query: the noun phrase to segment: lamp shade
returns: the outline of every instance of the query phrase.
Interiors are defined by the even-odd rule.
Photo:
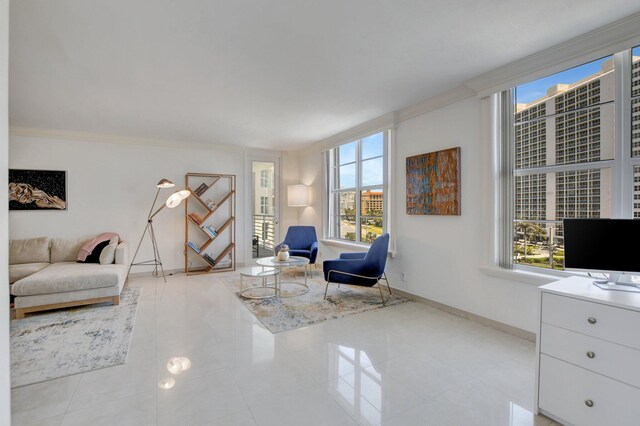
[[[174,187],[175,185],[173,182],[167,179],[162,179],[157,183],[156,187],[159,188],[167,188]]]
[[[176,192],[169,197],[165,203],[166,207],[170,208],[174,208],[178,206],[181,202],[183,200],[190,196],[191,192],[188,190],[182,190]]]
[[[294,207],[309,206],[309,186],[302,184],[298,184],[296,185],[289,185],[287,189],[288,197],[288,207]]]

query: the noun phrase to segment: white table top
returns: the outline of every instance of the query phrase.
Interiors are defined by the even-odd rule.
[[[594,278],[573,276],[568,278],[562,279],[539,287],[539,290],[560,295],[578,298],[584,300],[610,305],[631,310],[640,311],[640,293],[627,292],[601,289],[593,284]]]
[[[258,258],[256,262],[258,265],[270,267],[276,267],[299,266],[309,264],[309,259],[304,257],[298,256],[290,256],[288,260],[284,261],[279,261],[273,256],[268,256],[270,257]]]

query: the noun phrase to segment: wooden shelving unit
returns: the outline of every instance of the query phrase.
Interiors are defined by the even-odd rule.
[[[186,199],[185,206],[185,273],[189,275],[228,271],[235,271],[236,257],[235,247],[236,235],[236,176],[223,174],[189,173],[185,177],[186,189],[191,190],[191,196]]]

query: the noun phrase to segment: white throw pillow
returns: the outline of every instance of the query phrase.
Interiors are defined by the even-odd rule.
[[[115,260],[115,252],[118,244],[119,238],[115,236],[111,238],[109,243],[102,251],[99,257],[100,264],[113,264]]]

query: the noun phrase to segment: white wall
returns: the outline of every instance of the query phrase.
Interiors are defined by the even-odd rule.
[[[67,211],[13,211],[9,213],[10,239],[18,239],[45,236],[61,238],[75,238],[91,236],[102,232],[113,231],[129,242],[132,255],[146,225],[146,218],[155,194],[157,182],[162,178],[168,178],[176,184],[175,188],[161,190],[157,206],[176,190],[184,188],[186,172],[237,174],[236,188],[240,191],[244,188],[244,152],[231,150],[186,148],[60,139],[12,135],[10,139],[9,166],[13,168],[67,170]],[[160,252],[165,270],[184,268],[184,207],[181,205],[174,209],[166,209],[155,217],[154,224]],[[244,262],[244,197],[242,193],[236,197],[237,206],[236,253],[238,263]],[[150,239],[146,238],[135,262],[153,259]],[[146,267],[135,267],[131,273],[147,271]]]
[[[300,184],[299,175],[299,160],[297,152],[284,152],[282,156],[281,167],[282,172],[280,196],[280,240],[284,240],[288,227],[294,225],[298,225],[300,208],[292,207],[288,207],[288,185]]]
[[[490,165],[483,162],[483,145],[480,98],[471,98],[402,122],[398,126],[396,133],[395,175],[391,185],[396,192],[395,205],[397,255],[388,262],[387,273],[392,285],[413,294],[523,329],[534,332],[537,313],[537,290],[534,285],[490,277],[481,272],[478,267],[483,264],[489,244],[483,237],[483,230],[489,225],[483,222],[483,182],[486,173],[490,173]],[[405,213],[405,157],[457,146],[461,146],[461,196],[462,216],[410,216]],[[319,145],[303,152],[300,166],[302,182],[313,184],[313,193],[322,194],[322,163]],[[322,229],[322,199],[314,196],[313,205],[301,214],[301,223],[313,224]],[[346,250],[322,244],[320,250],[323,258],[331,258]],[[407,282],[401,282],[400,271],[407,273]]]
[[[8,255],[8,211],[6,207],[0,209],[0,425],[8,426],[10,422],[10,387],[9,314]],[[0,200],[7,200],[8,178],[7,174],[8,162],[8,34],[9,0],[0,0]]]

